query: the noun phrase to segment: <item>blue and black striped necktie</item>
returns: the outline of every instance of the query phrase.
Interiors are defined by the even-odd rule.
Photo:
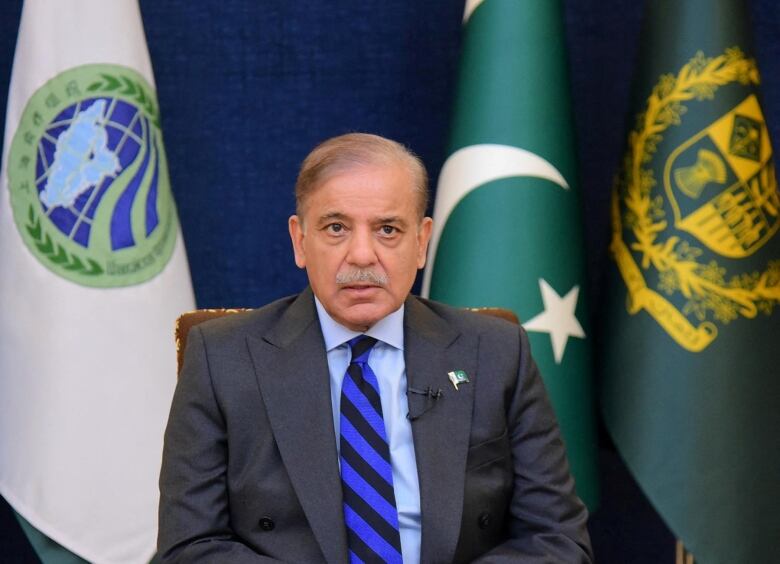
[[[344,516],[347,532],[351,563],[402,562],[398,517],[393,486],[392,468],[387,437],[383,417],[377,378],[368,364],[368,358],[376,339],[362,335],[349,341],[352,357],[342,384],[340,407],[340,454]]]

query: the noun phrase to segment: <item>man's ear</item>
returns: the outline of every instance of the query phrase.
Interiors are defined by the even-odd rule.
[[[418,241],[417,269],[422,269],[425,265],[428,245],[432,232],[433,220],[429,217],[424,217],[419,225],[417,237]]]
[[[305,268],[306,264],[304,247],[303,242],[305,235],[301,219],[296,215],[291,215],[288,221],[288,228],[293,247],[295,262],[299,268]]]

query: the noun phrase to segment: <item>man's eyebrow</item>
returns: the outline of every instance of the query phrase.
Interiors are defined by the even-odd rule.
[[[381,224],[398,224],[404,226],[406,225],[406,221],[403,217],[399,216],[387,216],[385,217],[380,217],[375,220],[374,223]]]
[[[347,215],[341,212],[335,211],[324,214],[317,219],[317,224],[323,224],[323,223],[335,220],[347,220]]]

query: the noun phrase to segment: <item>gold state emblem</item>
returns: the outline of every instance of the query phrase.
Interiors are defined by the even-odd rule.
[[[758,101],[754,94],[750,94],[742,103],[674,150],[668,159],[664,171],[664,186],[674,214],[676,227],[691,234],[714,252],[729,258],[744,258],[763,246],[779,228],[777,185],[769,138]],[[689,165],[682,164],[690,161],[695,161]]]
[[[717,57],[707,58],[700,51],[675,75],[663,75],[649,97],[645,112],[639,115],[636,129],[631,132],[622,174],[612,198],[612,251],[629,293],[627,308],[631,315],[644,308],[680,346],[695,353],[707,347],[718,335],[717,322],[728,323],[738,317],[753,318],[761,311],[769,315],[780,300],[780,260],[769,261],[764,270],[728,274],[717,258],[740,260],[753,255],[773,237],[780,227],[780,204],[769,136],[757,98],[752,92],[733,108],[673,150],[663,165],[663,191],[657,190],[653,159],[666,129],[681,124],[688,100],[713,100],[719,87],[736,81],[746,86],[759,84],[757,66],[736,47]],[[692,236],[702,249],[681,236],[684,232]],[[668,209],[673,217],[673,226],[668,225]]]

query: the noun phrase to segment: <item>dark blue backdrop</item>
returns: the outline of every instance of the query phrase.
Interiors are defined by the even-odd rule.
[[[293,264],[285,223],[295,204],[291,191],[300,161],[318,140],[352,130],[375,132],[405,142],[421,155],[435,181],[445,156],[452,90],[457,77],[462,1],[444,0],[361,0],[314,2],[228,0],[209,2],[141,0],[141,4],[156,79],[173,186],[177,200],[199,306],[256,306],[300,289],[306,280]],[[641,3],[634,0],[566,0],[565,11],[584,208],[590,279],[590,302],[598,318],[601,272],[606,258],[608,197],[612,177],[623,147],[629,88],[642,13]],[[602,432],[601,466],[603,498],[590,524],[599,561],[605,564],[673,562],[673,539],[637,489]],[[780,4],[772,0],[755,0],[752,5],[758,60],[763,73],[765,110],[775,139],[780,125],[780,42],[776,38],[780,17]],[[22,0],[4,0],[0,6],[0,108],[4,108]],[[35,562],[5,503],[0,503],[0,562]]]

